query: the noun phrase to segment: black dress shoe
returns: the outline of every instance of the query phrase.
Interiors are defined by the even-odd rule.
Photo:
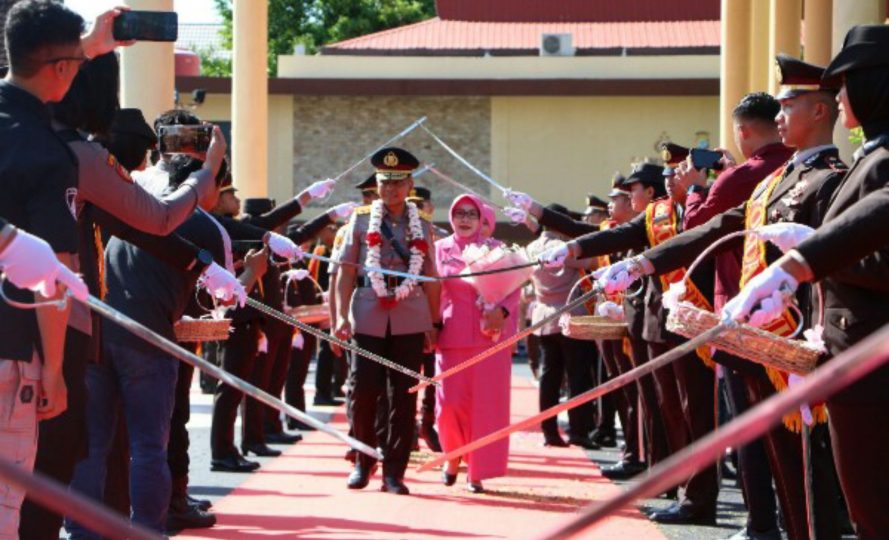
[[[370,477],[373,476],[373,472],[369,469],[364,468],[360,464],[356,463],[354,469],[352,469],[352,474],[349,475],[349,479],[346,485],[349,489],[365,489],[370,482]]]
[[[467,491],[476,494],[480,494],[486,492],[480,480],[475,482],[469,482],[467,485]]]
[[[303,438],[301,434],[291,434],[283,432],[276,433],[265,433],[265,440],[267,444],[293,444],[301,441]]]
[[[568,445],[579,446],[588,450],[597,450],[601,448],[599,445],[594,442],[591,438],[584,436],[571,436],[568,440]]]
[[[421,425],[419,432],[419,437],[423,439],[429,449],[437,453],[441,453],[442,449],[438,433],[432,425]]]
[[[697,510],[689,506],[677,503],[666,509],[653,512],[648,517],[653,521],[664,524],[685,524],[714,525],[716,521],[715,511],[707,511]]]
[[[241,449],[244,456],[247,456],[252,453],[260,457],[278,457],[283,453],[279,450],[271,448],[264,443],[248,443],[246,444],[242,444]]]
[[[606,448],[613,448],[617,446],[616,436],[612,433],[595,430],[591,436],[592,440],[601,447]]]
[[[443,468],[442,473],[442,483],[446,486],[451,486],[455,484],[457,479],[457,474],[451,474],[446,471]]]
[[[344,459],[350,462],[355,463],[357,459],[357,453],[358,455],[357,450],[349,448],[351,449],[347,450],[344,456]]]
[[[211,460],[211,471],[232,472],[252,472],[260,468],[260,463],[245,459],[242,455],[237,455],[224,458]]]
[[[384,476],[381,488],[381,492],[385,492],[400,495],[409,495],[409,490],[402,480],[403,479],[392,476]]]
[[[288,420],[287,425],[288,429],[295,430],[304,431],[308,432],[309,431],[316,431],[316,428],[313,427],[300,421],[292,420]]]
[[[201,510],[206,511],[212,508],[212,502],[207,499],[202,499],[196,498],[190,495],[186,495],[186,498],[189,504],[198,508]]]
[[[645,471],[647,467],[645,463],[637,461],[622,461],[611,466],[603,467],[601,470],[603,476],[611,480],[624,480],[632,478],[640,473]]]
[[[316,395],[313,400],[313,404],[316,406],[335,406],[342,405],[343,402],[334,398],[330,396]]]
[[[551,447],[568,447],[569,445],[559,434],[550,436],[545,435],[544,446]]]
[[[168,510],[166,526],[167,531],[173,532],[186,529],[209,528],[215,525],[216,521],[215,514],[202,510],[196,506],[190,504],[187,497],[178,497],[172,499]]]

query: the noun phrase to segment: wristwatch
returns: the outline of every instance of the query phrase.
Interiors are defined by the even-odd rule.
[[[197,253],[194,259],[187,269],[188,270],[194,270],[198,269],[198,265],[200,265],[200,270],[202,271],[211,265],[214,261],[212,254],[206,249],[201,248]]]

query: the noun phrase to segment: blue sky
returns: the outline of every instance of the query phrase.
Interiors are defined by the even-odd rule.
[[[174,9],[179,14],[179,23],[197,23],[222,22],[216,11],[214,0],[174,0]],[[93,20],[97,15],[114,6],[124,4],[123,0],[64,0],[65,4],[89,21]]]

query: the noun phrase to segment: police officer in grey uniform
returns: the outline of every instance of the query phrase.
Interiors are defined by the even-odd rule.
[[[405,201],[413,187],[412,175],[419,161],[407,151],[391,147],[380,150],[371,158],[379,184],[380,200],[357,210],[349,223],[341,253],[337,291],[337,335],[343,339],[353,338],[357,345],[416,371],[420,368],[423,352],[433,348],[440,323],[440,285],[369,273],[355,265],[379,264],[383,268],[435,276],[433,240],[430,223],[421,217],[415,204]],[[403,481],[413,439],[417,396],[406,391],[414,382],[411,378],[358,355],[353,355],[349,380],[351,391],[348,404],[353,433],[357,439],[374,446],[378,443],[384,450],[382,491],[399,494],[410,493]],[[350,490],[366,487],[375,468],[375,461],[361,454],[347,483]],[[377,441],[375,421],[378,398],[385,391],[391,406],[384,440]]]

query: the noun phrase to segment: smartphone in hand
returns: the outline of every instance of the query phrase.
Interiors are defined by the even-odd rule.
[[[164,154],[187,153],[201,153],[206,152],[209,147],[212,138],[213,130],[213,125],[209,124],[202,124],[200,125],[178,125],[160,126],[158,133],[158,148],[160,152]]]
[[[129,41],[133,40],[140,41],[175,42],[178,36],[178,16],[177,12],[155,11],[133,11],[122,11],[114,20],[113,29],[113,37],[119,41]]]
[[[692,148],[690,152],[693,166],[698,170],[706,169],[721,170],[723,165],[721,161],[723,153],[707,149],[696,148]]]

